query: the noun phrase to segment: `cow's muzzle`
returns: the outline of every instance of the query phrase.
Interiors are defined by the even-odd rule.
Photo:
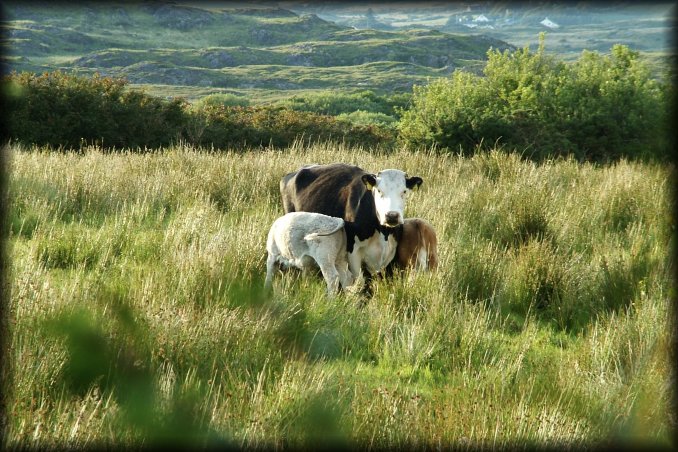
[[[400,213],[394,211],[390,211],[385,214],[385,219],[386,225],[391,226],[397,226],[402,223],[401,217]]]

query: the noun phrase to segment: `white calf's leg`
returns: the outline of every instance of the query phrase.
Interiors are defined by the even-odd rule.
[[[326,264],[320,266],[322,273],[327,285],[327,292],[329,296],[334,296],[338,292],[339,288],[339,274],[333,264]]]
[[[338,292],[339,286],[339,274],[335,265],[336,256],[333,250],[324,250],[316,256],[316,261],[319,266],[327,285],[328,295],[332,296]]]
[[[268,253],[267,262],[266,266],[267,270],[264,286],[266,290],[270,290],[272,287],[272,281],[274,272],[275,264],[278,259],[280,255],[280,251],[278,247],[275,238],[276,224],[275,221],[269,232],[267,237],[266,248]]]
[[[272,287],[272,282],[275,264],[276,260],[276,256],[271,252],[269,251],[266,265],[267,269],[266,277],[264,287],[269,291]]]

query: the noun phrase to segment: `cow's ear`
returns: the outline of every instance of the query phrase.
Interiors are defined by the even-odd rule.
[[[362,180],[368,190],[372,190],[373,187],[376,186],[376,176],[372,174],[366,174],[362,176]]]
[[[417,176],[412,176],[414,177],[410,177],[406,178],[406,187],[411,190],[415,190],[416,189],[423,183],[423,179]]]

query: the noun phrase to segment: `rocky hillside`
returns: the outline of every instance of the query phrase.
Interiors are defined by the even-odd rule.
[[[549,50],[575,60],[584,49],[607,53],[613,45],[619,43],[644,52],[675,53],[675,46],[671,39],[675,18],[675,2],[542,2],[482,1],[468,2],[378,2],[374,3],[350,2],[324,2],[320,4],[295,2],[284,3],[299,13],[316,13],[322,18],[340,25],[386,30],[402,30],[414,27],[431,29],[460,34],[483,34],[507,41],[521,47],[528,45],[535,48],[538,44],[538,32],[545,31],[550,35],[547,44]]]
[[[480,35],[474,36],[427,30],[387,31],[359,30],[324,20],[313,14],[299,14],[280,8],[195,7],[163,2],[124,2],[100,4],[93,2],[66,4],[7,2],[3,4],[3,72],[63,70],[125,77],[135,84],[211,87],[217,89],[259,89],[284,90],[326,88],[350,89],[369,88],[382,91],[409,90],[413,84],[450,73],[457,68],[474,68],[485,59],[489,48],[507,49],[513,47],[500,40]]]

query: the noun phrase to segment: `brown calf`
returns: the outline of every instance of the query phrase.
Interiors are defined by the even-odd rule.
[[[406,218],[404,222],[401,236],[398,241],[394,262],[400,269],[411,268],[417,271],[435,270],[438,264],[437,249],[437,239],[435,231],[431,225],[425,220],[418,218]]]

